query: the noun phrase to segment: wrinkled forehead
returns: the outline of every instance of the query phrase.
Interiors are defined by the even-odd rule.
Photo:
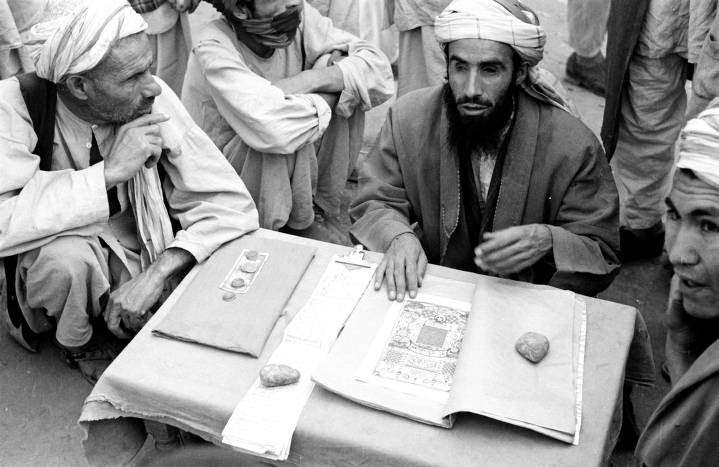
[[[703,180],[690,170],[681,169],[676,171],[673,180],[672,188],[668,197],[672,205],[679,211],[688,214],[696,211],[709,212],[715,211],[719,214],[719,187],[709,183]]]
[[[110,73],[114,75],[132,75],[147,68],[152,62],[153,58],[153,54],[150,42],[148,36],[143,32],[141,32],[118,40],[110,49],[108,53],[98,65],[96,68],[96,73],[103,75]]]

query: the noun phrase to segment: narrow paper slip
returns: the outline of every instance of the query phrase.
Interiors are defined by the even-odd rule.
[[[303,409],[314,387],[310,377],[320,362],[324,358],[370,282],[377,266],[366,263],[362,266],[348,264],[345,257],[334,256],[308,301],[285,330],[283,340],[269,359],[268,363],[289,365],[299,370],[302,376],[297,383],[287,386],[268,388],[261,385],[258,378],[236,407],[222,433],[224,443],[238,449],[275,460],[286,460],[289,455],[292,436]]]

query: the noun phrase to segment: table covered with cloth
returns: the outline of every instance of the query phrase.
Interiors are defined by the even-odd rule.
[[[480,461],[488,465],[600,465],[607,459],[616,438],[627,355],[634,362],[652,362],[644,323],[634,308],[605,301],[583,297],[587,304],[587,334],[583,392],[583,418],[579,446],[570,446],[528,430],[475,415],[461,414],[452,430],[430,426],[362,406],[316,386],[307,403],[294,434],[288,464],[313,465],[473,465]],[[280,342],[285,327],[308,299],[334,254],[349,254],[350,248],[263,230],[250,235],[317,246],[317,254],[294,291],[259,358],[154,336],[150,332],[171,309],[196,269],[186,279],[106,371],[85,401],[79,421],[87,431],[85,449],[89,462],[105,465],[121,464],[132,458],[146,440],[141,419],[166,423],[195,434],[213,443],[220,444],[222,431],[233,410],[257,377],[259,370]],[[474,282],[476,274],[430,265],[427,274],[461,282]],[[375,292],[370,284],[367,290],[380,305],[386,298],[385,289]],[[382,256],[370,253],[367,259],[377,262]],[[644,373],[649,376],[653,368],[644,365]],[[248,460],[248,456],[237,452],[238,460]],[[538,287],[518,282],[516,287]],[[210,316],[212,309],[197,311]],[[642,377],[641,368],[632,371]],[[455,298],[470,300],[471,296]],[[468,291],[472,287],[457,287]]]

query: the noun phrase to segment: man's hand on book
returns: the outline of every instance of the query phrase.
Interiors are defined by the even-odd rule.
[[[410,298],[415,298],[419,287],[421,287],[427,264],[427,258],[417,237],[412,233],[404,233],[393,239],[375,273],[375,290],[380,290],[384,278],[387,286],[388,299],[401,301],[405,298],[405,293],[409,293]]]

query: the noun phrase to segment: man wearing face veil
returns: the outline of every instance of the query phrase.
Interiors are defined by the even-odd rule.
[[[276,230],[284,227],[299,230],[312,226],[316,211],[330,217],[339,215],[340,197],[361,145],[364,125],[364,111],[385,101],[393,94],[394,84],[389,61],[377,48],[339,29],[303,0],[216,0],[210,3],[219,11],[197,29],[183,89],[183,101],[192,116],[214,141],[243,179],[257,204],[261,226]]]

